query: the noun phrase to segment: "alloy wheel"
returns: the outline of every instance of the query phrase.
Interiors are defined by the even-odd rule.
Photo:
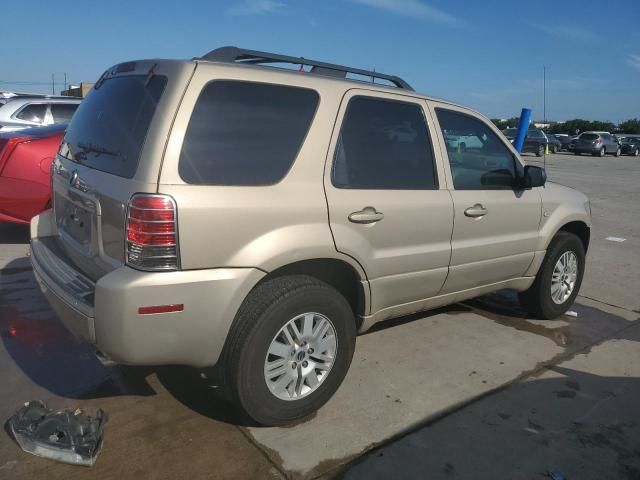
[[[558,305],[563,304],[570,297],[574,290],[578,274],[578,262],[576,254],[572,251],[566,251],[559,258],[553,270],[551,282],[551,296],[554,303]]]
[[[264,378],[271,393],[281,400],[292,401],[305,397],[317,390],[327,377],[335,361],[338,346],[335,328],[330,320],[324,315],[313,312],[309,312],[297,316],[287,322],[274,337],[269,347],[264,364]]]

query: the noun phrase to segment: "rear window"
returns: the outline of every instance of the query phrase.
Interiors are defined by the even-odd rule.
[[[50,106],[53,119],[55,123],[68,123],[71,119],[75,111],[80,105],[76,104],[52,103]]]
[[[126,178],[132,178],[136,171],[141,150],[152,118],[167,81],[165,76],[156,75],[150,79],[145,75],[130,75],[107,78],[98,89],[94,89],[79,105],[67,130],[61,149],[60,154],[72,160],[95,169]]]
[[[582,140],[594,140],[598,138],[600,136],[597,134],[590,134],[586,133],[579,136],[581,137],[578,137]]]
[[[510,129],[505,129],[503,132],[504,135],[508,137],[511,136],[515,136],[517,132],[517,129],[513,128],[508,128]]]
[[[268,185],[276,183],[284,177],[294,161],[312,122],[319,100],[317,92],[305,88],[237,81],[215,81],[206,85],[197,101],[186,131],[179,162],[179,174],[186,183],[209,185]]]

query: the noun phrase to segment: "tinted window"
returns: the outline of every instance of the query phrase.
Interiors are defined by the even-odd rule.
[[[354,97],[349,103],[343,122],[335,154],[332,176],[333,184],[339,188],[370,189],[428,189],[437,187],[431,143],[421,107],[415,104],[365,97]]]
[[[147,75],[128,75],[108,78],[96,89],[91,92],[79,105],[68,128],[61,147],[60,154],[70,159],[101,171],[128,178],[132,178],[136,171],[141,150],[152,118],[167,81],[167,77],[157,75],[148,80]]]
[[[527,133],[527,137],[532,138],[543,138],[543,135],[541,131],[535,130],[529,130]]]
[[[580,138],[582,140],[594,140],[599,138],[599,135],[597,134],[588,134],[587,133],[580,135],[579,139]]]
[[[16,116],[16,118],[27,121],[41,123],[43,123],[46,112],[46,104],[30,104],[23,108]]]
[[[502,142],[489,126],[475,117],[454,111],[436,108],[439,123],[446,145],[455,189],[499,189],[512,188],[516,177],[516,163],[512,153]],[[465,132],[464,136],[469,139],[463,148],[459,140],[459,132]],[[453,136],[450,132],[457,132]]]
[[[68,123],[71,119],[74,113],[78,106],[78,104],[50,104],[51,112],[53,117],[54,123]]]
[[[515,137],[517,132],[517,129],[515,128],[504,129],[503,134],[506,136],[511,136]]]
[[[204,88],[197,101],[186,132],[179,161],[179,173],[185,182],[196,184],[235,185],[265,185],[277,183],[285,176],[294,161],[312,122],[319,99],[317,92],[308,89],[276,85],[234,81],[213,81]]]

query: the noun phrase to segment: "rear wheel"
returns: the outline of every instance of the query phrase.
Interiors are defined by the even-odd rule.
[[[578,293],[583,277],[585,261],[585,250],[581,241],[575,234],[560,231],[554,238],[548,248],[540,269],[532,286],[527,290],[519,294],[519,298],[522,305],[532,317],[542,319],[552,319],[564,313],[574,301]]]
[[[622,148],[618,147],[615,153],[615,156],[618,157],[621,155],[621,149]]]
[[[601,147],[601,149],[597,152],[592,155],[596,156],[603,157],[606,155],[606,151],[605,147]]]
[[[638,156],[640,155],[640,151],[639,149],[635,149],[634,153],[633,151],[633,156]]]
[[[552,149],[552,151],[554,154],[558,152],[558,146],[556,145],[554,145]]]
[[[262,425],[282,425],[304,417],[316,411],[330,399],[342,382],[350,365],[354,350],[356,333],[354,314],[345,298],[331,286],[312,277],[299,275],[271,279],[255,288],[246,299],[236,316],[223,357],[226,386],[233,402],[249,417]]]

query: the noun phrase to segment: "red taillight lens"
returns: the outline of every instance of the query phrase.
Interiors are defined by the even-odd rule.
[[[0,173],[1,173],[5,164],[9,158],[11,154],[18,144],[30,141],[33,139],[30,137],[14,137],[12,138],[4,139],[0,139]]]
[[[175,201],[170,197],[165,195],[147,194],[136,194],[129,201],[126,226],[127,238],[127,262],[131,267],[147,270],[175,270],[179,267],[177,232],[177,215]]]

